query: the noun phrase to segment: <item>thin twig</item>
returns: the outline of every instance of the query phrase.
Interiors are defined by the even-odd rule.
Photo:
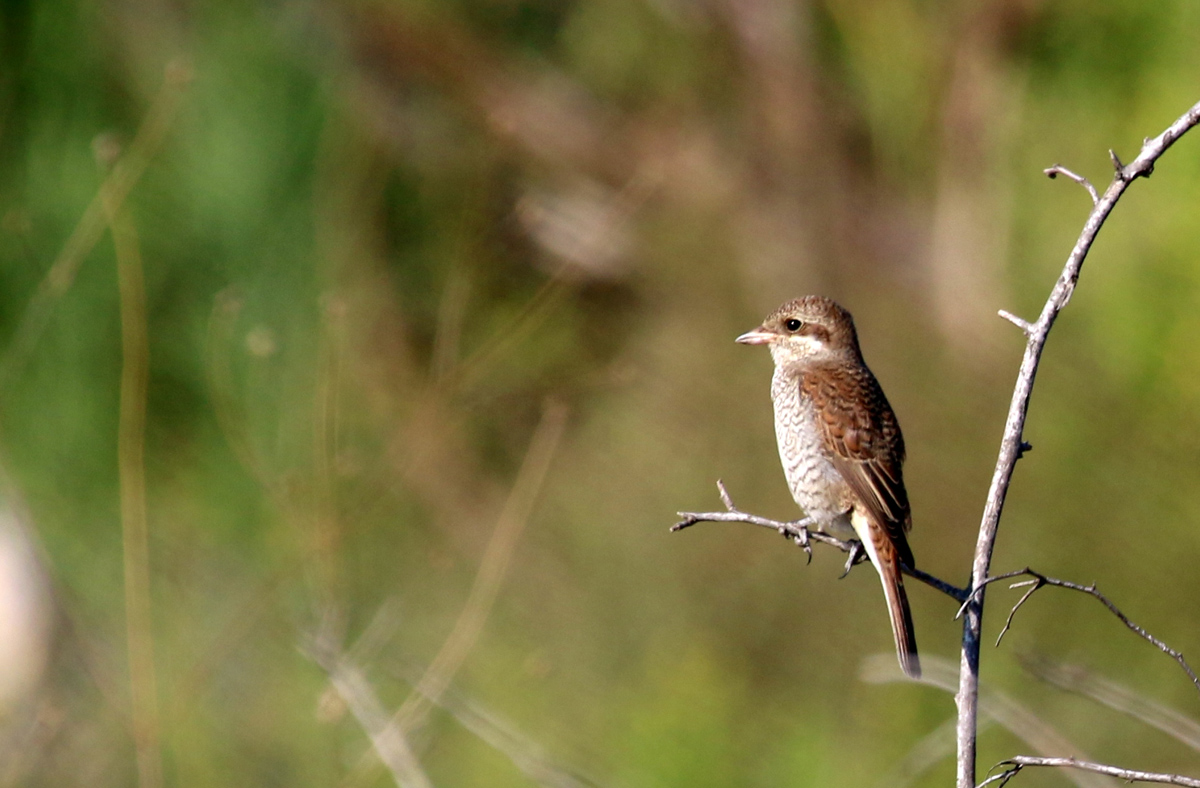
[[[1010,628],[1017,610],[1023,605],[1042,584],[1037,581],[1026,581],[1028,582],[1014,584],[1009,588],[1015,588],[1028,585],[1029,589],[1024,593],[1010,611],[1002,628],[996,639],[994,646],[998,647],[1004,636]]]
[[[915,567],[910,567],[901,562],[901,570],[915,579],[928,585],[958,601],[965,600],[968,590],[959,588]]]
[[[959,609],[955,616],[955,620],[959,619],[966,611],[971,602],[979,597],[982,593],[983,589],[995,582],[1025,575],[1027,570],[1023,569],[1013,571],[1003,574],[988,577],[981,582],[975,585],[969,596],[965,598],[962,605]]]
[[[1017,611],[1037,590],[1045,586],[1051,586],[1087,593],[1099,601],[1129,629],[1175,660],[1200,692],[1200,679],[1191,667],[1182,653],[1172,648],[1139,625],[1131,621],[1112,601],[1099,591],[1094,583],[1084,586],[1076,583],[1046,576],[1026,566],[1026,568],[987,579],[984,585],[989,584],[994,581],[1020,576],[1028,576],[1033,579],[1010,585],[1010,588],[1029,587],[1010,611],[1005,625],[996,641],[996,646],[1008,630]]]
[[[977,788],[984,788],[994,782],[999,782],[997,788],[1003,788],[1020,769],[1009,769],[997,774],[989,777],[977,786]]]
[[[1088,192],[1092,199],[1093,205],[1099,203],[1100,197],[1096,189],[1088,179],[1071,171],[1059,165],[1054,165],[1042,171],[1051,179],[1061,174],[1078,183],[1083,186]]]
[[[998,311],[999,316],[1012,323],[1022,330],[1027,336],[1033,331],[1033,325],[1027,321],[1017,316],[1012,313],[1002,309]]]
[[[1000,779],[999,785],[1003,786],[1007,781],[1024,767],[1054,767],[1078,769],[1111,776],[1130,782],[1146,782],[1200,788],[1200,780],[1176,774],[1158,773],[1127,769],[1108,765],[1068,758],[1016,756],[1001,762],[994,768],[1005,767],[1004,771],[987,779],[976,788],[982,788],[992,782]]]
[[[1150,174],[1156,161],[1183,134],[1200,123],[1200,103],[1196,103],[1158,136],[1145,141],[1138,156],[1126,166],[1113,154],[1115,172],[1111,183],[1095,204],[1037,320],[1028,334],[1023,358],[1007,416],[1003,437],[980,526],[972,568],[971,588],[979,591],[972,594],[966,609],[962,641],[959,689],[956,698],[959,715],[957,735],[957,788],[974,788],[976,767],[976,714],[983,605],[982,583],[987,577],[1003,507],[1016,462],[1024,451],[1023,432],[1033,385],[1047,337],[1059,313],[1068,303],[1078,280],[1082,265],[1100,229],[1118,200],[1132,181]]]
[[[810,562],[812,554],[810,544],[813,540],[829,545],[851,555],[851,560],[847,565],[847,572],[852,564],[865,560],[865,556],[860,549],[856,550],[854,541],[842,540],[822,532],[808,529],[815,523],[810,517],[792,521],[779,521],[743,512],[735,506],[722,481],[717,481],[720,498],[728,511],[722,512],[676,512],[683,519],[671,526],[670,531],[675,532],[702,522],[736,522],[752,524],[771,529],[792,540],[804,549]],[[904,573],[961,602],[967,598],[967,592],[928,573],[902,563],[901,568]]]

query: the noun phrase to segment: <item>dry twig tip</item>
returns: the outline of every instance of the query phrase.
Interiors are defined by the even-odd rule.
[[[1003,768],[1001,772],[990,777],[976,788],[981,788],[993,782],[999,781],[999,786],[1003,786],[1018,772],[1026,766],[1071,768],[1111,776],[1129,782],[1142,782],[1184,786],[1190,788],[1200,788],[1200,780],[1176,774],[1158,773],[1128,769],[1071,758],[1062,758],[1023,756],[1016,756],[1001,762],[992,769]]]
[[[1027,335],[1032,333],[1034,326],[1027,321],[1005,310],[999,310],[998,315],[1018,327]]]
[[[1100,200],[1100,195],[1092,183],[1086,178],[1060,165],[1056,164],[1042,171],[1050,178],[1054,179],[1057,175],[1061,174],[1081,185],[1088,191],[1094,205],[1098,204]]]

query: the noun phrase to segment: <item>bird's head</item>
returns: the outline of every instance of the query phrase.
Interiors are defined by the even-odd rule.
[[[738,337],[735,341],[745,344],[768,344],[776,365],[805,364],[848,357],[855,358],[860,355],[855,328],[850,313],[830,299],[812,295],[787,302],[768,316],[759,327]]]

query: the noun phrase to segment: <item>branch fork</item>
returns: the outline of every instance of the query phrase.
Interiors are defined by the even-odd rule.
[[[1029,756],[1015,756],[997,764],[991,771],[1001,768],[1002,771],[989,777],[975,788],[983,788],[996,782],[997,788],[1001,788],[1025,767],[1060,767],[1073,768],[1118,778],[1127,782],[1142,782],[1164,784],[1194,788],[1200,788],[1200,780],[1175,774],[1158,773],[1127,769],[1070,758],[1036,757]]]
[[[1004,625],[996,640],[997,647],[1010,628],[1016,613],[1036,591],[1046,586],[1052,586],[1081,592],[1091,596],[1099,601],[1128,628],[1177,662],[1196,688],[1200,692],[1200,679],[1182,654],[1129,619],[1109,598],[1099,591],[1095,583],[1084,585],[1048,576],[1036,571],[1030,567],[987,578],[975,588],[959,610],[956,619],[963,614],[972,600],[981,594],[984,588],[994,582],[1026,576],[1032,579],[1011,584],[1009,589],[1028,588],[1012,607]]]
[[[722,480],[718,479],[717,484],[720,499],[726,508],[726,512],[676,512],[682,519],[669,528],[672,533],[702,522],[742,522],[773,529],[783,536],[792,540],[804,550],[810,564],[812,557],[811,540],[813,539],[833,545],[847,552],[851,551],[850,544],[818,531],[809,531],[809,526],[816,524],[808,517],[793,521],[778,521],[743,512],[734,504]]]

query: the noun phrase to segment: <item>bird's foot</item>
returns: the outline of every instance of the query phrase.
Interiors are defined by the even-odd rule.
[[[806,554],[808,563],[812,562],[812,552],[807,524],[807,520],[799,521],[780,526],[779,533],[784,536],[793,540],[795,544],[802,548]]]
[[[842,574],[838,579],[843,579],[848,575],[855,564],[864,559],[865,553],[861,541],[854,539],[848,541],[850,548],[847,560]]]

